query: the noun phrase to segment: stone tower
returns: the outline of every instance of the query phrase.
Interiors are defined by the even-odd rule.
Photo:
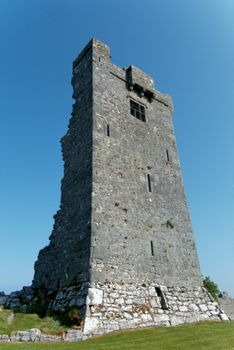
[[[55,216],[55,222],[49,245],[40,252],[36,263],[33,284],[34,290],[44,289],[50,301],[50,308],[56,310],[78,307],[84,318],[84,334],[89,335],[107,332],[117,329],[161,324],[170,325],[209,318],[219,319],[221,311],[213,301],[203,287],[187,204],[184,191],[171,115],[173,110],[172,98],[157,91],[151,78],[146,74],[134,66],[121,69],[110,62],[110,52],[108,46],[93,38],[73,63],[73,75],[72,82],[75,100],[67,133],[61,140],[64,163],[64,175],[61,188],[61,201],[60,208]]]

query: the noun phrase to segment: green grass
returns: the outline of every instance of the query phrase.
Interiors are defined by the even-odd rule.
[[[11,325],[8,325],[7,320],[8,316],[13,312],[11,310],[7,310],[0,307],[0,334],[6,334],[10,335],[13,331],[20,330],[27,330],[33,328],[39,328],[43,333],[48,334],[60,334],[68,327],[61,326],[58,321],[51,317],[40,318],[37,314],[15,313],[13,321]]]
[[[41,343],[27,344],[0,344],[0,349],[9,350],[13,349],[22,350],[60,350],[64,349],[69,350],[166,350],[170,349],[175,350],[229,350],[234,349],[234,322],[227,323],[221,322],[207,322],[199,324],[185,325],[176,327],[166,328],[159,327],[119,333],[114,333],[78,343],[68,344],[61,343],[55,344],[45,344]]]

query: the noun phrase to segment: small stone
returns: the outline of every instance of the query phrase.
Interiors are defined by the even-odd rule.
[[[183,317],[179,317],[174,315],[173,317],[172,315],[171,321],[171,325],[174,326],[184,323],[184,319]]]
[[[164,323],[168,321],[169,321],[169,316],[165,314],[161,315],[159,315],[154,317],[155,322],[160,323]]]
[[[9,342],[10,340],[9,336],[5,334],[1,335],[0,336],[0,343],[3,342]]]
[[[149,287],[149,295],[152,296],[156,296],[156,291],[155,287]]]
[[[85,320],[83,333],[86,335],[89,334],[97,334],[98,329],[103,329],[103,327],[102,322],[98,319],[100,318],[90,317],[86,317]]]
[[[123,307],[123,311],[131,312],[132,310],[132,305],[128,305],[128,306]]]
[[[89,288],[88,292],[87,303],[89,305],[98,305],[102,304],[103,300],[103,290],[95,288]]]
[[[202,304],[200,305],[199,306],[199,307],[202,312],[206,312],[208,309],[206,305]]]
[[[83,335],[81,330],[67,330],[65,333],[64,341],[69,342],[73,342],[77,341],[82,340]]]
[[[188,307],[190,311],[199,311],[199,309],[197,305],[195,304],[190,304]]]
[[[114,299],[120,298],[119,297],[119,293],[117,293],[113,292],[115,293],[110,293],[110,297]]]
[[[149,314],[143,314],[142,313],[141,318],[143,322],[148,322],[152,321],[152,316]]]
[[[123,298],[119,298],[115,300],[116,303],[122,305],[124,304],[124,299]]]
[[[229,318],[225,315],[227,314],[221,313],[220,316],[221,320],[224,321],[229,321]]]
[[[154,308],[158,307],[158,303],[157,303],[155,298],[151,298],[149,301],[151,306]]]
[[[179,306],[179,311],[182,312],[187,312],[188,310],[188,308],[186,306],[182,305],[183,306]]]

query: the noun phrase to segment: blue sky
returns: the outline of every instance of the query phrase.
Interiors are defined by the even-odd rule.
[[[222,291],[226,290],[234,297],[234,112],[234,0],[92,0],[0,0],[0,7],[0,150],[0,290],[11,291],[30,284],[33,276],[33,265],[39,250],[47,244],[53,223],[53,216],[59,207],[60,195],[60,181],[63,175],[63,166],[59,140],[66,131],[72,104],[71,73],[72,61],[93,35],[110,46],[113,63],[121,67],[133,64],[148,73],[154,78],[157,90],[172,95],[175,107],[174,122],[184,180],[202,273],[216,281]]]

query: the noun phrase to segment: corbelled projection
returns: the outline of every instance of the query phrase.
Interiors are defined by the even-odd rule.
[[[84,318],[84,334],[88,336],[123,328],[165,324],[169,325],[206,319],[220,319],[221,311],[202,286],[202,281],[181,174],[171,116],[173,109],[171,98],[157,91],[151,78],[139,69],[133,66],[121,69],[110,62],[109,47],[93,38],[74,62],[72,82],[75,100],[67,133],[61,140],[64,163],[64,175],[61,188],[61,205],[56,215],[53,231],[50,237],[50,244],[40,252],[35,267],[33,286],[35,290],[44,290],[50,301],[49,307],[54,310],[67,309],[73,306],[77,306]]]

